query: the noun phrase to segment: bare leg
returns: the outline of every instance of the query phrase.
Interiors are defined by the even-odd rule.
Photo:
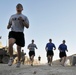
[[[60,58],[60,62],[62,62],[62,58]]]
[[[25,62],[25,61],[24,59],[23,62],[23,66]]]
[[[66,57],[64,57],[63,64],[63,66],[66,60]]]
[[[8,66],[12,66],[13,60],[13,46],[15,42],[15,39],[11,38],[9,40],[9,49],[10,59],[8,63]]]
[[[33,66],[34,59],[34,55],[32,55],[31,58],[31,66]]]
[[[18,57],[18,61],[22,60],[21,59],[21,47],[19,46],[17,46]]]
[[[15,39],[11,38],[9,40],[9,51],[10,57],[13,57],[13,46],[15,42]]]
[[[23,57],[23,66],[25,62],[25,57]]]
[[[62,65],[63,67],[66,60],[66,57],[63,57],[62,60]]]
[[[48,63],[49,65],[50,60],[50,56],[47,57]]]
[[[53,56],[51,56],[50,60],[50,64],[52,64],[53,58]]]

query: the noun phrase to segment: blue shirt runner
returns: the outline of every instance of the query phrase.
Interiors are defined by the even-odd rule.
[[[56,48],[54,44],[52,43],[47,43],[46,48],[47,51],[53,51],[53,48]]]
[[[61,44],[58,49],[62,52],[65,52],[67,49],[67,45],[63,44]]]

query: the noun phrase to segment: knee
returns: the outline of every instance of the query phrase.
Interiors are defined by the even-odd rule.
[[[50,56],[47,57],[50,58]]]
[[[13,43],[9,43],[9,47],[13,47]]]
[[[18,49],[16,50],[21,51],[21,48],[19,47],[16,48]]]
[[[20,52],[21,52],[21,47],[19,46],[17,46],[17,51]]]

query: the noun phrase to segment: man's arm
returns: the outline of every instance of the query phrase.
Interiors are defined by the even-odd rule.
[[[60,50],[60,48],[57,49]]]
[[[23,20],[23,25],[27,28],[29,28],[29,24],[24,21]]]
[[[30,50],[31,49],[31,45],[29,44],[27,48]]]
[[[19,20],[22,21],[23,25],[27,28],[29,28],[29,22],[27,18],[25,20],[21,17],[19,17]]]
[[[10,29],[12,24],[8,24],[10,25],[7,25],[7,29]]]
[[[61,45],[59,45],[58,49],[61,53],[62,52]]]
[[[45,49],[47,52],[48,48],[48,44],[47,43]]]
[[[58,50],[61,51],[60,46],[59,44]]]
[[[54,50],[56,50],[56,46],[54,44]]]
[[[38,49],[36,45],[35,44],[35,48]]]
[[[67,45],[66,47],[66,51],[68,52]]]
[[[54,47],[54,50],[56,50],[56,47]]]
[[[28,50],[29,48],[29,44],[27,48]]]
[[[12,25],[12,17],[10,17],[9,22],[7,26],[7,29],[10,29]]]

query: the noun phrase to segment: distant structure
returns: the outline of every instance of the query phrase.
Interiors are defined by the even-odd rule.
[[[76,54],[74,54],[72,58],[72,66],[75,66],[76,64]]]
[[[6,41],[6,46],[3,46],[1,40],[1,35],[0,38],[0,63],[2,63],[7,64],[9,59],[9,56],[8,45]],[[16,63],[18,58],[16,57],[17,55],[17,53],[15,49],[14,49],[13,53],[15,58],[13,64],[15,64]],[[24,64],[29,65],[30,64],[30,60],[26,55],[25,58]],[[35,66],[36,65],[38,65],[38,60],[36,58],[34,61]],[[3,56],[3,54],[4,54],[4,55]],[[24,53],[24,55],[25,55],[25,54]]]
[[[70,60],[70,66],[75,66],[76,64],[76,54],[74,54],[69,56],[66,58]],[[60,63],[59,59],[52,62],[54,63],[52,64],[56,65],[60,65]]]
[[[0,42],[0,48],[3,48],[2,42]]]
[[[9,60],[9,55],[8,46],[6,42],[6,46],[3,46],[1,40],[1,35],[0,38],[0,63],[2,63],[7,64]],[[13,55],[14,59],[17,55],[17,53],[14,49]]]

